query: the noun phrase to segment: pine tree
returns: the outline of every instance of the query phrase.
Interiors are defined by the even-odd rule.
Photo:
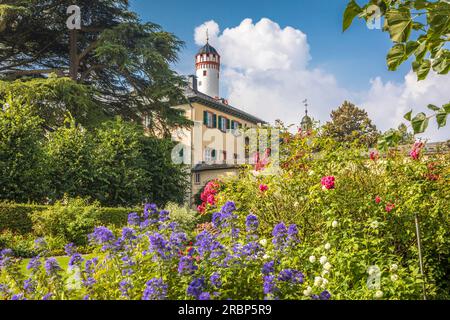
[[[52,73],[70,78],[77,84],[85,85],[95,89],[94,100],[107,115],[121,115],[126,119],[140,121],[144,115],[150,116],[156,126],[150,130],[168,133],[170,127],[184,125],[188,122],[180,111],[169,107],[184,102],[183,90],[184,80],[171,69],[170,64],[177,61],[177,55],[183,44],[177,37],[153,23],[142,23],[136,14],[129,9],[129,0],[4,0],[0,6],[0,77],[5,80],[20,79],[24,77],[46,77]],[[66,8],[75,4],[81,8],[81,30],[69,30],[66,23],[69,16]]]

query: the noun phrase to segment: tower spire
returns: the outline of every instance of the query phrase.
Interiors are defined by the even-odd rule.
[[[207,27],[206,32],[207,45],[208,43],[209,45],[209,30]]]
[[[308,116],[308,101],[306,98],[303,102],[303,103],[305,107],[305,115]]]

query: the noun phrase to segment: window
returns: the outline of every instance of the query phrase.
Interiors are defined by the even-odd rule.
[[[216,161],[217,153],[215,149],[206,148],[205,151],[204,157],[204,161],[207,163],[211,163]]]
[[[219,129],[223,131],[226,131],[227,127],[227,119],[223,117],[220,117],[219,124]]]
[[[200,173],[195,173],[195,183],[196,185],[200,185],[201,183],[201,177]]]
[[[203,76],[207,76],[207,71],[205,69],[203,72]]]
[[[214,114],[207,111],[204,111],[203,120],[203,124],[209,128],[216,128],[217,126],[217,115]]]
[[[227,160],[227,151],[223,151],[222,154],[223,158],[223,162],[226,162]]]
[[[202,81],[199,81],[199,86],[202,86]]]

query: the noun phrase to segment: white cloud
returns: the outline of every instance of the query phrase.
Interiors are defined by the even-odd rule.
[[[206,40],[206,27],[209,31],[210,43],[218,49],[222,57],[222,81],[227,90],[230,103],[235,106],[271,122],[279,118],[289,124],[293,123],[298,124],[304,113],[301,101],[307,97],[310,102],[312,115],[323,123],[328,120],[331,111],[341,105],[344,100],[349,100],[366,109],[378,127],[383,130],[398,126],[402,121],[404,114],[412,108],[419,112],[429,103],[440,105],[449,101],[450,76],[430,75],[426,81],[417,82],[414,73],[407,74],[404,83],[398,84],[389,82],[385,83],[379,78],[372,80],[370,89],[365,93],[351,92],[337,82],[333,74],[321,69],[307,67],[311,58],[307,37],[302,31],[289,27],[282,28],[276,23],[268,19],[264,18],[255,24],[251,19],[244,19],[239,26],[220,31],[219,25],[213,21],[209,21],[195,29],[195,40],[198,45],[203,45]],[[434,139],[450,139],[448,127],[438,131],[432,130],[426,133]]]

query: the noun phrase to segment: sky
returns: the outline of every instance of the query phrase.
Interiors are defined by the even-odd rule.
[[[228,99],[232,105],[272,123],[278,118],[289,124],[297,124],[304,114],[303,99],[309,99],[310,115],[322,123],[329,121],[331,111],[339,107],[346,99],[365,109],[378,128],[383,131],[396,127],[403,121],[403,115],[412,109],[416,112],[425,111],[428,104],[442,105],[450,100],[450,76],[431,74],[427,80],[419,82],[412,72],[410,63],[405,63],[395,72],[388,71],[386,64],[386,55],[392,45],[388,34],[376,29],[370,30],[363,21],[356,21],[348,31],[342,33],[342,16],[348,0],[244,0],[213,0],[201,2],[178,0],[132,0],[132,9],[138,13],[143,21],[150,21],[158,24],[184,41],[185,45],[174,68],[179,74],[194,74],[194,55],[206,39],[206,31],[208,27],[211,43],[222,55],[221,96]],[[424,136],[432,141],[450,140],[450,126],[438,130],[433,122]]]

